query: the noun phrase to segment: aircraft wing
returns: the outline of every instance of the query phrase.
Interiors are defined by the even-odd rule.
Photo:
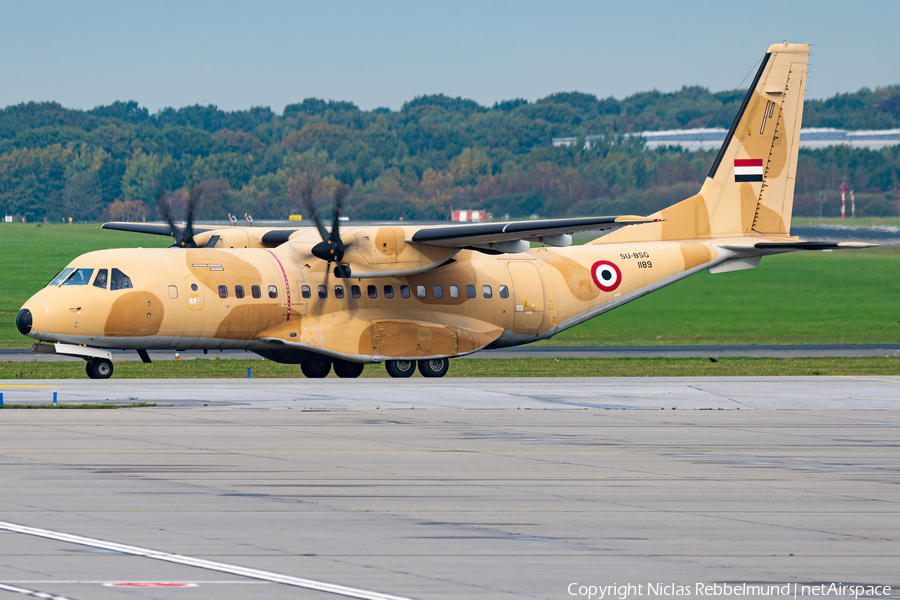
[[[541,242],[554,246],[567,246],[571,244],[571,234],[586,231],[608,231],[631,225],[652,222],[659,220],[635,216],[612,216],[580,218],[524,221],[459,225],[441,227],[425,228],[416,231],[407,241],[449,248],[469,248],[489,252],[519,252],[527,250],[530,246],[529,241]]]
[[[165,223],[161,224],[147,223],[113,222],[103,223],[101,228],[115,230],[157,235],[171,236],[171,229],[169,225]],[[201,227],[193,226],[194,233],[201,233],[213,230],[218,228],[212,227]],[[179,228],[183,228],[183,226],[175,225]]]

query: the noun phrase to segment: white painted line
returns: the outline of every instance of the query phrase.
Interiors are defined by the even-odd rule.
[[[39,584],[43,585],[66,584],[99,584],[103,585],[117,583],[107,580],[6,580],[6,584]],[[193,580],[191,581],[184,581],[179,583],[189,584],[193,586],[206,585],[270,585],[272,582],[264,581],[248,581],[226,580]]]
[[[199,585],[195,583],[165,582],[107,582],[102,584],[105,587],[135,587],[139,588],[160,587],[170,588],[175,587],[196,587]]]
[[[72,600],[62,596],[58,596],[46,593],[4,584],[0,583],[0,590],[15,592],[38,598],[49,600]]]
[[[127,554],[246,577],[260,580],[366,600],[412,600],[408,598],[324,582],[296,577],[260,570],[170,553],[54,531],[36,528],[0,521],[0,529],[18,533],[51,539],[86,546],[105,549]],[[37,596],[44,598],[57,598],[52,596]]]

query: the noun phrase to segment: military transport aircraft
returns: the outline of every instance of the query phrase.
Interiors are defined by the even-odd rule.
[[[185,224],[106,223],[103,228],[174,236],[175,244],[169,249],[122,249],[91,252],[75,259],[21,308],[16,321],[19,332],[38,341],[32,350],[83,357],[89,378],[109,378],[113,371],[110,349],[133,349],[148,363],[148,350],[245,349],[280,363],[298,364],[306,377],[325,377],[333,368],[338,377],[358,377],[364,364],[383,362],[391,377],[409,377],[417,367],[425,377],[441,377],[448,371],[449,359],[485,349],[518,345],[542,340],[702,270],[718,273],[756,267],[762,256],[795,251],[867,246],[802,241],[789,235],[809,45],[783,43],[769,47],[726,138],[698,194],[648,217],[622,216],[439,226],[392,226],[339,228],[340,197],[329,232],[315,214],[316,228],[194,228],[190,214]],[[570,246],[573,233],[598,230],[606,234],[584,245]]]

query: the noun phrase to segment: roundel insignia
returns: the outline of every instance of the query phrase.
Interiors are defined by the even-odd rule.
[[[610,292],[616,289],[620,285],[622,278],[621,272],[615,264],[608,261],[602,260],[594,263],[591,269],[592,279],[599,289],[605,292]]]

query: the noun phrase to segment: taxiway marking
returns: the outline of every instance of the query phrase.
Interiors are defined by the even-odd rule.
[[[900,380],[892,380],[873,378],[866,377],[846,376],[836,376],[840,378],[853,379],[867,381],[892,382],[890,383],[900,383]]]
[[[197,558],[91,538],[0,521],[0,529],[8,531],[86,546],[94,547],[131,555],[236,575],[260,580],[366,600],[412,600],[403,597],[308,579]],[[36,597],[63,600],[67,599],[46,595]]]
[[[65,597],[37,591],[10,585],[0,583],[0,590],[15,592],[38,598],[49,600],[72,600]]]
[[[0,388],[58,388],[64,386],[42,385],[18,385],[4,384],[0,384]]]

